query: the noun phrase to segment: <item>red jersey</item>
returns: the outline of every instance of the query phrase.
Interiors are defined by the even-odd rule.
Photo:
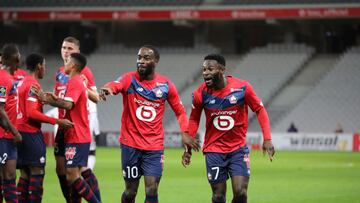
[[[65,130],[65,143],[91,143],[91,137],[89,123],[88,101],[87,92],[87,88],[83,80],[80,75],[77,75],[71,78],[70,78],[66,87],[66,94],[65,92],[64,100],[68,101],[73,102],[74,105],[71,110],[66,111],[65,118],[66,118],[74,123],[74,127],[69,129]]]
[[[27,76],[28,74],[26,71],[20,68],[18,68],[14,73],[13,77],[14,77],[15,80],[21,80]]]
[[[66,91],[66,87],[69,80],[69,76],[65,73],[64,68],[65,70],[64,66],[63,66],[59,68],[55,75],[55,79],[54,94],[60,98],[64,98],[65,93]],[[93,89],[96,88],[93,75],[89,67],[87,66],[81,71],[81,75],[84,75],[87,79],[87,88]],[[59,118],[64,118],[65,112],[65,110],[60,108],[58,108],[59,110]]]
[[[37,85],[41,87],[37,80],[32,76],[27,76],[17,85],[18,91],[18,101],[19,107],[18,105],[17,124],[16,122],[18,131],[33,133],[41,131],[41,122],[46,122],[52,124],[56,124],[56,119],[48,117],[43,114],[43,104],[39,101],[37,96],[30,91],[31,85]]]
[[[202,110],[204,109],[206,120],[206,127],[205,138],[203,148],[203,152],[210,152],[227,153],[235,151],[246,144],[246,136],[248,124],[248,107],[250,107],[252,111],[258,113],[262,112],[259,120],[262,127],[265,140],[271,139],[270,130],[270,126],[265,108],[251,86],[247,81],[232,77],[233,76],[227,76],[227,85],[222,89],[218,90],[207,87],[204,82],[193,94],[193,103],[189,123],[189,134],[193,137],[195,137],[198,128]]]
[[[16,87],[17,83],[15,82],[13,77],[7,70],[1,69],[0,70],[0,76],[1,74],[0,81],[0,102],[5,103],[5,111],[7,114],[11,123],[14,125],[16,124],[16,118],[17,112],[16,108],[17,104],[17,92]],[[0,127],[0,138],[13,139],[13,134],[10,132]]]
[[[121,124],[122,124],[120,137],[119,140],[122,144],[139,149],[146,150],[162,150],[164,147],[164,137],[163,120],[165,109],[165,103],[167,100],[175,113],[179,123],[180,127],[183,132],[187,131],[187,125],[188,121],[185,109],[181,101],[175,86],[170,80],[163,76],[156,73],[153,80],[146,80],[140,81],[140,75],[136,72],[130,72],[125,74],[115,81],[107,83],[105,86],[110,87],[115,94],[121,93],[123,96],[123,110]]]

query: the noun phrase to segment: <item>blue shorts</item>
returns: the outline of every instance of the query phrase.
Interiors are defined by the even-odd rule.
[[[65,134],[63,129],[59,128],[58,129],[57,133],[55,137],[54,148],[54,156],[60,156],[65,157],[65,151],[64,134]]]
[[[77,143],[75,144],[65,144],[65,167],[68,168],[80,167],[87,166],[89,151],[90,147],[90,143]]]
[[[206,164],[207,174],[208,180],[210,184],[215,184],[219,183],[224,182],[230,177],[237,176],[241,176],[250,177],[250,165],[249,150],[247,146],[245,146],[233,152],[229,153],[219,153],[211,152],[205,153]]]
[[[142,175],[147,176],[151,176],[160,177],[162,176],[164,160],[164,150],[153,150],[155,151],[142,150],[131,147],[125,145],[121,145],[121,154],[122,166],[123,176],[126,181],[130,181],[139,179]]]
[[[7,160],[16,160],[17,158],[17,148],[15,144],[14,143],[13,139],[10,139],[0,138],[0,165],[4,165],[5,164]]]
[[[21,132],[20,133],[22,136],[22,141],[18,148],[18,157],[17,164],[19,168],[25,166],[44,167],[46,162],[46,147],[43,136],[42,132],[31,133]]]

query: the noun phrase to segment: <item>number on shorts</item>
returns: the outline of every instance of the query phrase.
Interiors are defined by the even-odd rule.
[[[212,167],[211,170],[216,170],[216,174],[215,175],[214,180],[217,180],[219,173],[219,169],[220,171],[219,167]]]
[[[5,164],[6,160],[8,156],[6,152],[5,154],[4,152],[3,157],[0,157],[0,162],[1,164]]]
[[[137,178],[138,176],[138,168],[135,166],[131,167],[129,166],[125,167],[127,168],[127,178]]]

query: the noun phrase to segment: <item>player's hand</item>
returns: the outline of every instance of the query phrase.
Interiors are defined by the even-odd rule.
[[[266,152],[267,153],[271,162],[273,159],[274,153],[275,155],[275,150],[271,140],[265,140],[263,143],[263,148],[262,146],[263,154],[264,156]]]
[[[22,137],[20,133],[18,132],[14,134],[14,143],[17,144],[21,142],[22,142]]]
[[[100,95],[99,95],[101,100],[106,101],[106,97],[107,95],[111,95],[112,97],[113,93],[111,89],[112,88],[107,87],[103,87],[101,88],[100,89]]]
[[[74,124],[69,120],[67,119],[58,119],[56,123],[60,126],[66,129],[71,128],[72,128]]]
[[[194,149],[195,151],[199,151],[200,147],[200,146],[197,140],[189,135],[188,133],[182,133],[182,143],[185,148],[186,149],[191,148],[189,149]]]
[[[190,165],[191,159],[191,151],[184,151],[183,155],[182,156],[182,164],[185,168]]]

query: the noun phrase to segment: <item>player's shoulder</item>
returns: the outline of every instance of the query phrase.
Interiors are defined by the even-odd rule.
[[[85,66],[81,72],[81,74],[92,74],[92,72],[89,66]]]
[[[233,85],[236,85],[245,86],[243,85],[247,86],[251,84],[246,80],[238,77],[231,76],[233,75],[229,75],[227,76],[226,76],[229,82]]]
[[[169,84],[173,84],[172,80],[167,76],[163,75],[159,73],[154,73],[156,74],[155,81],[155,82],[160,83]]]
[[[1,69],[0,70],[0,76],[1,74],[0,81],[3,83],[12,83],[12,82],[14,79],[7,70]]]

